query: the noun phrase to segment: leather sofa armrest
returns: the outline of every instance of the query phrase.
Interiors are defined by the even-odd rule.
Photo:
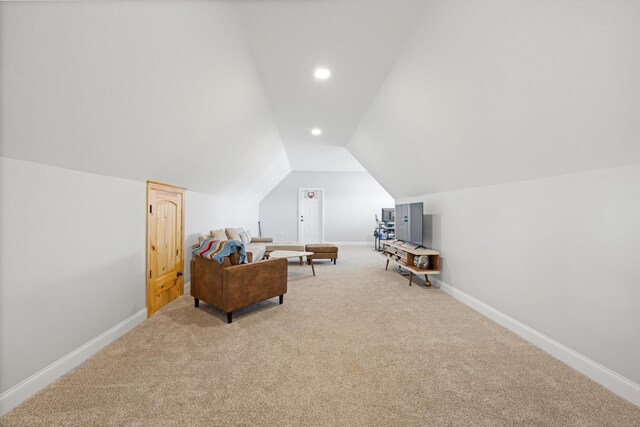
[[[288,262],[285,258],[262,261],[249,264],[241,264],[224,268],[225,295],[222,309],[228,312],[234,311],[238,309],[257,302],[280,295],[284,295],[287,291],[287,284]]]
[[[271,237],[252,237],[251,239],[251,243],[273,243],[273,238]]]

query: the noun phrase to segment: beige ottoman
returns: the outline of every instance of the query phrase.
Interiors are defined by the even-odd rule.
[[[327,259],[332,260],[335,266],[338,256],[338,246],[331,244],[306,244],[306,252],[313,252],[314,254],[308,257],[314,260],[323,259]]]

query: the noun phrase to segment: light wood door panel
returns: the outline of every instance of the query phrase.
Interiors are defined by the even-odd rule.
[[[155,298],[154,305],[157,309],[161,308],[182,295],[184,291],[183,286],[172,286],[167,289],[156,294],[154,297]]]
[[[183,225],[184,217],[183,189],[149,181],[147,189],[147,305],[148,316],[150,316],[165,305],[182,295],[184,291],[183,269],[184,265],[183,243],[184,239]]]
[[[179,261],[179,252],[176,239],[179,237],[176,232],[176,227],[179,226],[179,215],[177,211],[180,206],[175,201],[165,200],[159,200],[155,206],[155,229],[153,235],[156,241],[154,247],[155,253],[152,257],[152,269],[157,272],[159,278],[176,271],[176,266]]]

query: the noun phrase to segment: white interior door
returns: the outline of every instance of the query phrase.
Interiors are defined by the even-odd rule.
[[[323,232],[323,211],[324,193],[323,189],[299,189],[299,239],[300,243],[322,243],[324,239]]]

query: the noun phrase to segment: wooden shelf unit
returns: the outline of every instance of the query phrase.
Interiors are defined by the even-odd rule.
[[[389,261],[393,261],[410,272],[409,285],[411,286],[414,274],[425,275],[425,282],[426,286],[431,286],[428,276],[430,274],[440,274],[440,256],[439,252],[432,249],[420,248],[414,248],[413,245],[396,240],[391,241],[382,241],[382,254],[387,260],[385,269],[388,269]],[[425,269],[421,269],[414,265],[415,258],[421,256],[429,256],[429,267]]]

